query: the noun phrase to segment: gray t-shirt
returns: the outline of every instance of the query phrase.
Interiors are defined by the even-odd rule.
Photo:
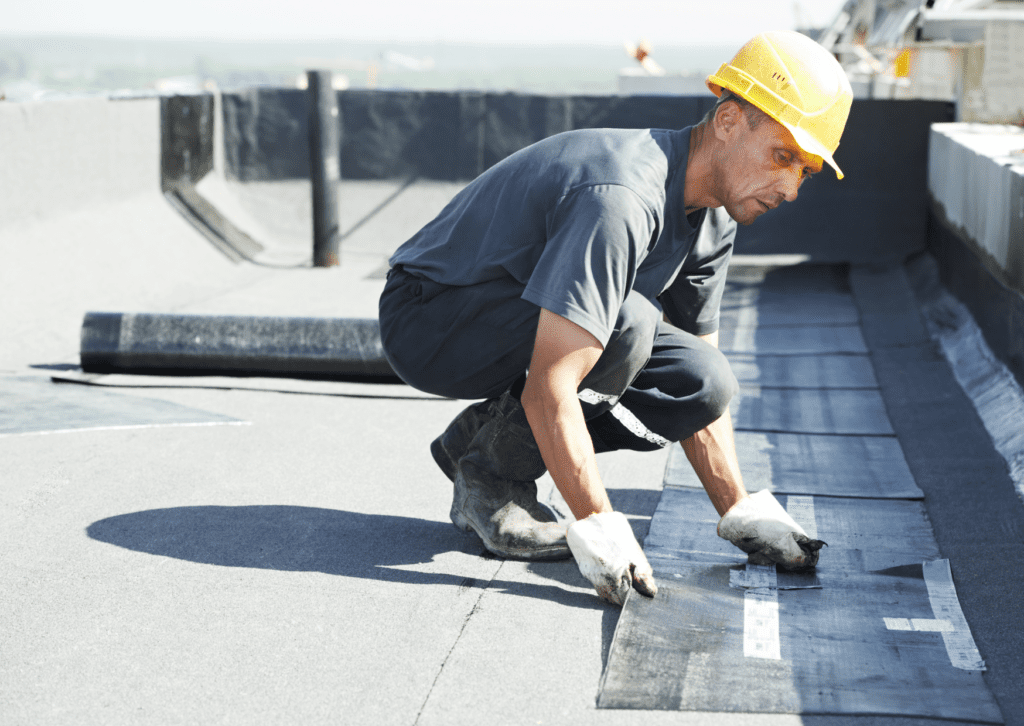
[[[489,169],[455,196],[442,212],[395,252],[390,263],[444,285],[465,286],[510,276],[523,286],[522,298],[575,322],[606,345],[626,295],[634,289],[661,306],[675,326],[701,336],[718,330],[719,307],[736,226],[723,210],[701,210],[685,215],[683,197],[690,128],[679,131],[595,129],[562,133],[522,149]]]

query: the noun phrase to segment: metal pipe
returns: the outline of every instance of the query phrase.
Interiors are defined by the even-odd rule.
[[[332,72],[311,70],[307,72],[308,89],[310,156],[310,176],[312,185],[313,237],[313,266],[318,267],[334,266],[340,263],[339,243],[340,227],[338,204],[338,189],[340,178],[340,123],[336,92],[332,89]]]

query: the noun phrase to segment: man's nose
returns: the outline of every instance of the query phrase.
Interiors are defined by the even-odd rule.
[[[798,191],[802,180],[801,171],[797,170],[789,169],[784,172],[779,186],[779,190],[785,201],[790,202],[795,201],[798,195]]]

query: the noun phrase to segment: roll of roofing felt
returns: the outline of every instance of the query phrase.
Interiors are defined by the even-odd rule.
[[[82,325],[80,357],[83,370],[96,373],[124,372],[180,374],[219,373],[306,377],[346,377],[395,378],[394,374],[383,353],[378,321],[374,319],[350,319],[113,313],[88,312]]]

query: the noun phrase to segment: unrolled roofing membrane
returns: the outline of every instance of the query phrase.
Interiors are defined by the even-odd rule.
[[[764,355],[763,343],[784,354],[787,340],[824,339],[816,320],[801,318],[807,295],[831,294],[834,301],[848,295],[845,279],[832,276],[833,291],[814,289],[830,276],[809,265],[783,270],[741,269],[722,306],[754,305],[747,328],[723,326],[727,346],[742,332],[750,344],[747,352],[730,356],[744,385],[732,406],[738,455],[748,491],[769,489],[810,536],[828,542],[814,571],[797,574],[748,564],[744,553],[715,534],[719,517],[679,447],[671,450],[662,495],[644,544],[660,588],[653,600],[631,593],[619,620],[598,697],[598,707],[717,712],[908,716],[1002,723],[1002,715],[981,675],[985,667],[961,610],[947,560],[942,560],[919,490],[894,431],[867,355],[838,356],[827,344],[799,356]],[[921,323],[868,304],[868,315],[884,317],[889,328],[913,334]],[[786,320],[792,327],[762,326],[763,319]],[[759,305],[771,298],[772,316],[760,316]]]
[[[244,422],[228,416],[192,408],[171,402],[53,383],[47,378],[27,376],[6,377],[0,391],[0,437],[11,435],[52,433],[91,429],[128,428],[174,425],[240,424]]]
[[[767,432],[740,431],[735,434],[738,459],[748,491],[770,490],[777,493],[884,499],[920,499],[924,496],[914,480],[897,439],[892,437],[814,435]],[[665,485],[698,489],[703,488],[680,446],[671,448],[665,478]]]

